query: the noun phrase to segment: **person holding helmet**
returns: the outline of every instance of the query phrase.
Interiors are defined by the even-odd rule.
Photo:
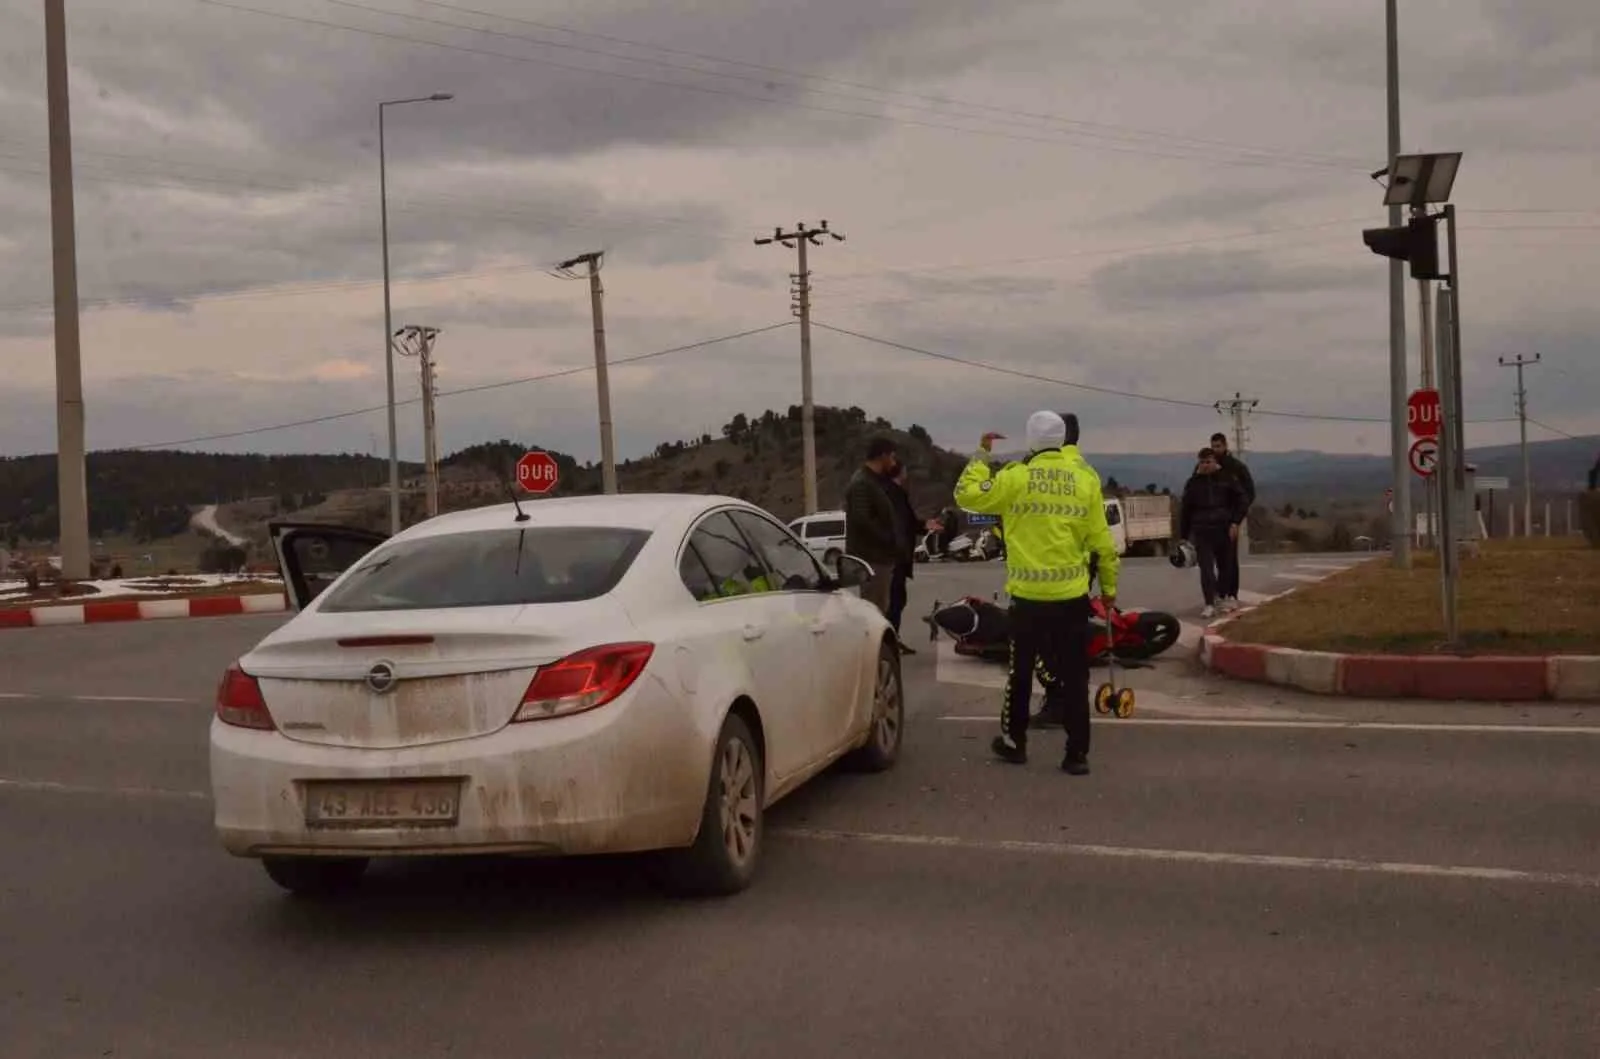
[[[1040,410],[1029,417],[1026,429],[1029,456],[992,473],[988,460],[993,441],[1003,435],[986,433],[957,483],[954,500],[964,509],[1003,517],[1007,544],[1007,592],[1011,600],[1009,620],[1010,663],[999,733],[990,745],[995,756],[1008,763],[1025,764],[1034,669],[1038,663],[1056,679],[1046,682],[1046,707],[1064,717],[1067,738],[1061,769],[1074,776],[1089,773],[1090,725],[1088,666],[1090,555],[1098,559],[1103,601],[1114,607],[1119,560],[1106,519],[1098,475],[1066,451],[1067,425],[1058,413]]]
[[[1207,619],[1214,617],[1220,596],[1225,610],[1233,608],[1224,594],[1227,585],[1237,583],[1237,559],[1233,549],[1249,506],[1247,498],[1237,479],[1223,471],[1221,461],[1211,448],[1199,450],[1196,472],[1185,485],[1180,508],[1179,539],[1192,544],[1201,573],[1201,584],[1205,605],[1200,617]]]

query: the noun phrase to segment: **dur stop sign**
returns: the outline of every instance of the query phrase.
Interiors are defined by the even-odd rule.
[[[559,479],[558,467],[553,457],[549,453],[538,451],[531,451],[524,454],[518,461],[515,468],[517,484],[525,491],[538,495],[546,494],[555,488]]]
[[[1442,411],[1439,390],[1429,388],[1415,390],[1409,396],[1407,402],[1407,418],[1409,431],[1416,438],[1433,438],[1439,435],[1442,422]]]

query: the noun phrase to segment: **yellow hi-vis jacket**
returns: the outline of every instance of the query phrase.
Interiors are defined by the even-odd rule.
[[[968,463],[955,488],[956,505],[978,513],[999,515],[1003,520],[1007,570],[1006,592],[1013,598],[1035,601],[1061,601],[1086,596],[1090,588],[1089,555],[1098,555],[1098,575],[1103,593],[1115,594],[1120,562],[1106,519],[1099,478],[1073,447],[1040,451],[1023,462],[1009,463],[996,474],[991,474],[986,453],[979,451]]]

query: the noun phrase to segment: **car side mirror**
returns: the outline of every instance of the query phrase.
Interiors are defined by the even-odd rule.
[[[842,588],[863,587],[873,580],[874,572],[870,564],[854,556],[846,554],[839,557],[835,564],[835,580],[837,585]]]

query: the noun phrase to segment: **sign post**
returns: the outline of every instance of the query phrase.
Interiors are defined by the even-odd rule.
[[[525,491],[537,495],[545,495],[554,489],[559,481],[559,470],[555,460],[549,453],[538,451],[529,451],[519,458],[515,468],[517,484]]]
[[[1435,338],[1437,344],[1440,381],[1451,400],[1445,410],[1448,418],[1438,440],[1444,442],[1437,449],[1440,464],[1439,485],[1441,525],[1440,550],[1442,603],[1446,643],[1453,646],[1459,638],[1458,590],[1458,564],[1455,506],[1460,499],[1459,482],[1464,476],[1465,453],[1460,447],[1460,391],[1457,386],[1460,369],[1458,342],[1459,332],[1455,311],[1455,269],[1452,265],[1450,285],[1436,292],[1437,305]],[[1453,237],[1450,256],[1455,256]]]

